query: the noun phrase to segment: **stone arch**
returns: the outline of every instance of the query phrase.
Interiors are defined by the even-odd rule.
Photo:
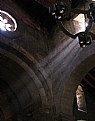
[[[78,49],[80,50],[77,54],[76,52],[76,56],[70,54],[71,60],[69,60],[67,65],[66,68],[60,68],[64,70],[62,70],[59,72],[60,76],[59,81],[57,80],[58,86],[57,85],[58,89],[56,91],[56,95],[54,95],[54,99],[57,113],[62,113],[63,117],[64,117],[66,118],[62,118],[67,121],[72,119],[73,120],[72,121],[74,120],[73,113],[73,103],[75,95],[76,90],[78,86],[83,78],[95,65],[95,43],[92,44],[92,45],[84,49],[78,48],[76,46],[76,50],[74,51],[78,51]],[[66,56],[69,58],[69,55]],[[60,64],[62,66],[60,67],[65,66]],[[58,79],[58,77],[56,78]],[[72,115],[72,118],[71,117]]]
[[[37,63],[28,53],[27,55],[29,56],[25,56],[25,53],[23,54],[15,48],[15,49],[5,44],[0,42],[0,43],[2,46],[0,48],[1,63],[0,68],[1,66],[0,74],[1,72],[1,77],[0,81],[4,80],[9,86],[11,89],[12,93],[14,93],[19,101],[19,105],[22,107],[17,106],[17,107],[22,109],[26,108],[30,105],[33,105],[33,102],[38,102],[38,104],[39,108],[46,109],[44,108],[48,109],[50,106],[50,90],[48,84],[46,84],[47,80],[46,82],[45,79],[39,70],[39,68],[37,71],[37,68],[35,64]],[[13,69],[9,67],[12,63],[14,69]],[[8,96],[12,96],[10,93]],[[6,62],[5,65],[2,63]],[[19,75],[18,78],[15,76]],[[15,102],[12,103],[16,104]],[[26,57],[26,61],[25,59]],[[2,70],[3,68],[3,72]],[[37,75],[38,73],[38,77]],[[15,70],[17,71],[14,71]],[[14,80],[15,79],[17,80]],[[8,92],[9,94],[9,91]]]
[[[70,76],[69,81],[67,85],[64,86],[66,86],[65,90],[64,90],[62,95],[61,98],[61,104],[60,102],[61,112],[64,114],[62,115],[67,115],[69,118],[69,116],[73,116],[73,103],[75,95],[76,90],[78,86],[83,78],[89,71],[90,70],[95,66],[95,54],[92,55],[87,58],[79,65],[77,67],[72,73]]]

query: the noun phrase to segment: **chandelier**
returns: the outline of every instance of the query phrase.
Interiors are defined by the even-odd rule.
[[[54,19],[55,18],[58,25],[60,27],[64,34],[74,39],[78,37],[80,47],[84,47],[91,44],[93,39],[94,37],[95,39],[95,35],[91,32],[90,31],[91,28],[93,23],[95,23],[95,3],[90,3],[89,5],[89,9],[87,10],[85,10],[85,5],[84,3],[84,8],[83,10],[79,9],[70,9],[70,12],[76,14],[84,14],[85,18],[85,20],[87,16],[88,20],[88,26],[86,26],[86,20],[85,21],[85,31],[80,32],[75,34],[70,33],[64,26],[63,22],[65,19],[66,21],[68,17],[67,14],[68,12],[69,14],[68,10],[68,6],[65,5],[67,4],[62,1],[58,1],[58,2],[53,5],[54,6],[49,7],[49,14],[50,12],[53,17],[54,15]]]

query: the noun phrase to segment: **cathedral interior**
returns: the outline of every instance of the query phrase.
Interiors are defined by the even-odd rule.
[[[95,32],[95,5],[94,0],[0,0],[0,121],[95,121],[95,40],[94,34]],[[88,22],[88,25],[85,23]]]

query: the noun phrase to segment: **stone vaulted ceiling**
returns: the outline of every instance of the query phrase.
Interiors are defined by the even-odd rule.
[[[14,17],[17,23],[17,30],[14,32],[4,32],[0,30],[0,114],[2,121],[39,121],[37,120],[44,121],[52,121],[56,120],[61,121],[61,120],[66,121],[72,121],[76,118],[73,111],[74,107],[73,102],[74,104],[75,93],[77,88],[79,84],[83,86],[91,95],[95,95],[95,42],[86,48],[80,48],[77,39],[73,40],[65,35],[60,29],[57,25],[55,19],[49,14],[48,7],[52,5],[57,2],[54,0],[0,0],[0,9],[5,11]],[[81,28],[79,23],[73,23],[71,19],[65,23],[65,27],[74,34]],[[68,1],[70,0],[65,0],[66,5],[70,6],[74,9],[79,5],[82,0],[76,0]],[[92,115],[89,114],[91,119]],[[95,112],[95,110],[92,111]]]
[[[53,6],[57,1],[55,0],[11,0],[14,2],[18,4],[30,17],[34,18],[39,21],[41,25],[45,27],[49,32],[55,24],[55,20],[54,19],[49,12],[49,7]],[[77,7],[78,4],[82,2],[82,0],[76,0],[78,1],[74,0],[70,1],[69,0],[65,0],[64,2],[67,6],[71,6],[73,8]],[[68,7],[67,8],[68,10]]]

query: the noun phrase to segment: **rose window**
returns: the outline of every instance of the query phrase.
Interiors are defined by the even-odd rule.
[[[5,31],[13,31],[11,32],[16,31],[17,27],[17,24],[15,19],[8,13],[4,11],[0,10],[0,30]]]

